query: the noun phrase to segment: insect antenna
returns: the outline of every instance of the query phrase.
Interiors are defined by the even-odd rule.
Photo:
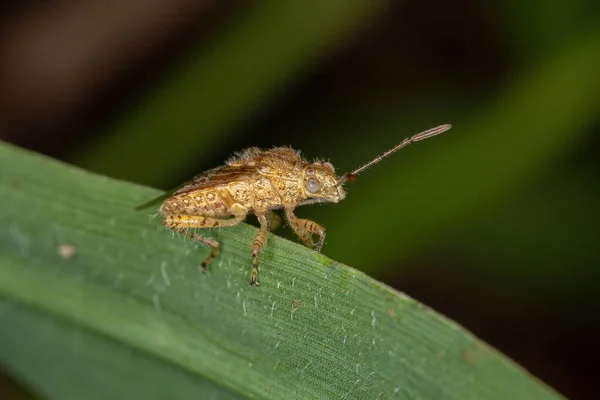
[[[337,186],[341,185],[349,181],[355,181],[358,174],[378,163],[383,159],[414,142],[417,142],[440,134],[448,130],[452,127],[450,124],[445,124],[439,126],[414,135],[412,137],[406,138],[399,144],[351,172],[343,175],[338,181]]]

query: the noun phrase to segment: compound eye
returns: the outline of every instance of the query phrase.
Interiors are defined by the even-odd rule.
[[[324,166],[328,168],[333,172],[335,172],[334,166],[329,162],[324,162],[323,165]]]
[[[308,191],[309,192],[313,194],[318,193],[321,187],[321,186],[320,182],[316,179],[315,178],[311,178],[306,181],[305,186]]]

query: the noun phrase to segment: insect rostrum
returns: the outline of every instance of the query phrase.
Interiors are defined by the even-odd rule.
[[[219,244],[217,240],[189,231],[190,228],[210,228],[234,226],[243,221],[247,215],[253,213],[257,216],[260,226],[252,244],[252,264],[250,284],[258,285],[258,258],[266,239],[273,209],[283,209],[289,224],[293,230],[308,247],[321,251],[325,238],[325,228],[312,221],[294,216],[294,209],[300,205],[324,202],[339,202],[345,198],[343,184],[354,179],[359,173],[396,151],[414,142],[431,137],[450,129],[451,125],[443,125],[405,139],[398,145],[352,172],[338,177],[331,162],[310,162],[303,158],[298,151],[288,147],[277,147],[266,151],[255,147],[244,150],[227,161],[225,165],[207,171],[197,176],[167,197],[158,209],[163,217],[163,225],[210,247],[212,252],[201,264],[205,272],[208,264],[218,255]],[[316,245],[312,235],[318,235]],[[143,208],[152,201],[137,208]]]

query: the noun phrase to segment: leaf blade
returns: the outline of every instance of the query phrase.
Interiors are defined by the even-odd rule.
[[[0,230],[0,294],[49,317],[88,330],[205,380],[212,381],[226,392],[257,398],[365,398],[379,396],[399,398],[424,398],[555,399],[561,397],[458,326],[411,299],[353,269],[303,247],[271,235],[261,257],[261,288],[248,287],[251,240],[257,229],[244,225],[209,233],[222,240],[222,251],[205,276],[197,270],[206,249],[196,249],[190,241],[176,240],[154,220],[133,209],[139,200],[156,192],[149,189],[96,176],[2,144],[0,148],[0,193],[5,201],[0,212],[0,220],[6,229]],[[60,245],[74,245],[75,255],[60,255]],[[0,358],[8,363],[7,343],[0,340]],[[20,371],[30,382],[32,371]],[[148,384],[170,384],[156,379]],[[65,349],[73,341],[65,337]]]

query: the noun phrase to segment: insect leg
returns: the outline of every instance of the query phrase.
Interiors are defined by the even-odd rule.
[[[312,233],[297,226],[290,223],[290,225],[296,234],[303,242],[307,247],[312,248],[314,247],[314,242],[312,239]]]
[[[263,247],[266,240],[268,229],[268,222],[266,217],[263,213],[262,215],[257,215],[258,220],[260,224],[260,228],[255,237],[252,247],[252,267],[250,284],[253,285],[259,286],[259,282],[257,281],[258,271],[258,257]]]
[[[312,233],[304,229],[298,224],[298,220],[292,212],[286,212],[286,216],[291,227],[296,234],[303,242],[307,247],[312,248],[314,247],[314,243],[312,239]]]
[[[217,256],[219,249],[219,242],[215,239],[207,237],[185,230],[189,228],[202,228],[223,227],[236,225],[241,222],[244,218],[243,216],[237,216],[231,219],[219,219],[201,216],[177,215],[169,215],[164,218],[162,223],[166,227],[191,238],[210,247],[211,247],[211,253],[201,264],[204,273],[206,272],[208,263],[212,261]]]
[[[305,230],[297,230],[299,231],[295,231],[295,232],[300,238],[306,246],[310,248],[314,248],[314,242],[312,239],[312,233]]]
[[[278,214],[271,210],[267,212],[267,218],[269,231],[274,231],[280,227],[281,225],[281,218]]]
[[[314,247],[316,252],[320,252],[325,240],[325,229],[318,224],[310,220],[297,218],[293,213],[293,209],[286,208],[286,216],[293,230],[305,243],[309,247]],[[311,237],[312,234],[316,234],[320,236],[318,243],[314,246]]]
[[[187,231],[185,228],[174,227],[170,228],[179,233],[189,237],[196,241],[197,241],[211,247],[211,253],[201,264],[203,272],[207,272],[207,267],[208,263],[212,261],[217,256],[219,249],[220,245],[217,240]]]

